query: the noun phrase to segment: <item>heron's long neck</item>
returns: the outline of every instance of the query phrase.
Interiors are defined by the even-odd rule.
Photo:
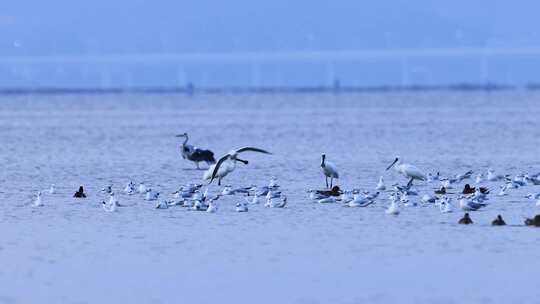
[[[187,143],[189,139],[188,135],[186,133],[185,138],[185,139],[182,145],[185,146]]]

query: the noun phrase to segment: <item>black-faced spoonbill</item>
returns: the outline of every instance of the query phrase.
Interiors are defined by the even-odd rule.
[[[412,184],[413,180],[417,179],[418,180],[425,181],[427,178],[425,174],[418,168],[412,165],[406,163],[402,163],[402,162],[399,157],[396,157],[392,164],[385,169],[388,170],[394,166],[396,171],[404,176],[409,179],[408,185]]]
[[[330,188],[332,188],[333,184],[333,179],[339,179],[339,174],[336,167],[333,163],[326,161],[326,155],[322,154],[321,168],[324,175],[325,175],[326,181],[326,185],[327,189],[329,187],[328,182],[328,178],[330,178]]]

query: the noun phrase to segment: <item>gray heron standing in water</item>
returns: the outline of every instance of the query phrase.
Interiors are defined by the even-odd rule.
[[[213,151],[201,149],[187,143],[189,139],[187,132],[185,133],[176,135],[176,137],[184,137],[185,139],[181,146],[181,154],[183,158],[191,161],[195,162],[197,169],[200,169],[199,162],[205,162],[209,165],[216,163],[215,162]]]
[[[236,163],[237,161],[247,165],[249,161],[238,158],[238,154],[245,152],[257,152],[265,154],[272,154],[265,150],[253,147],[244,147],[234,150],[232,150],[228,153],[219,159],[217,163],[209,168],[204,174],[203,179],[210,180],[210,184],[216,178],[218,178],[218,185],[221,185],[221,180],[227,175],[233,171],[236,167]]]

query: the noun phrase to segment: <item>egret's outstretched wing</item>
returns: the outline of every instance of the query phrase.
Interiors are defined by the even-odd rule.
[[[223,162],[229,158],[231,156],[228,154],[219,159],[220,160],[216,163],[213,173],[212,171],[212,176],[210,182],[208,183],[212,183],[212,182],[216,176],[217,173],[219,169]]]
[[[244,147],[237,150],[238,153],[250,151],[262,153],[267,154],[273,154],[265,150],[253,147]]]

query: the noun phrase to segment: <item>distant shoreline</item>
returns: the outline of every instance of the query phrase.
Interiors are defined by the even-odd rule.
[[[516,85],[489,84],[477,84],[461,83],[463,84],[443,85],[419,85],[397,86],[392,85],[370,86],[323,86],[269,87],[214,87],[200,88],[193,86],[189,87],[144,87],[124,88],[120,87],[114,88],[58,88],[54,87],[34,88],[8,88],[0,89],[0,95],[53,95],[76,94],[181,94],[187,95],[206,94],[278,94],[282,93],[293,94],[306,94],[323,93],[338,94],[372,92],[384,93],[401,92],[456,91],[470,92],[487,91],[531,90],[533,91],[540,90],[540,83],[529,84],[520,86]]]

